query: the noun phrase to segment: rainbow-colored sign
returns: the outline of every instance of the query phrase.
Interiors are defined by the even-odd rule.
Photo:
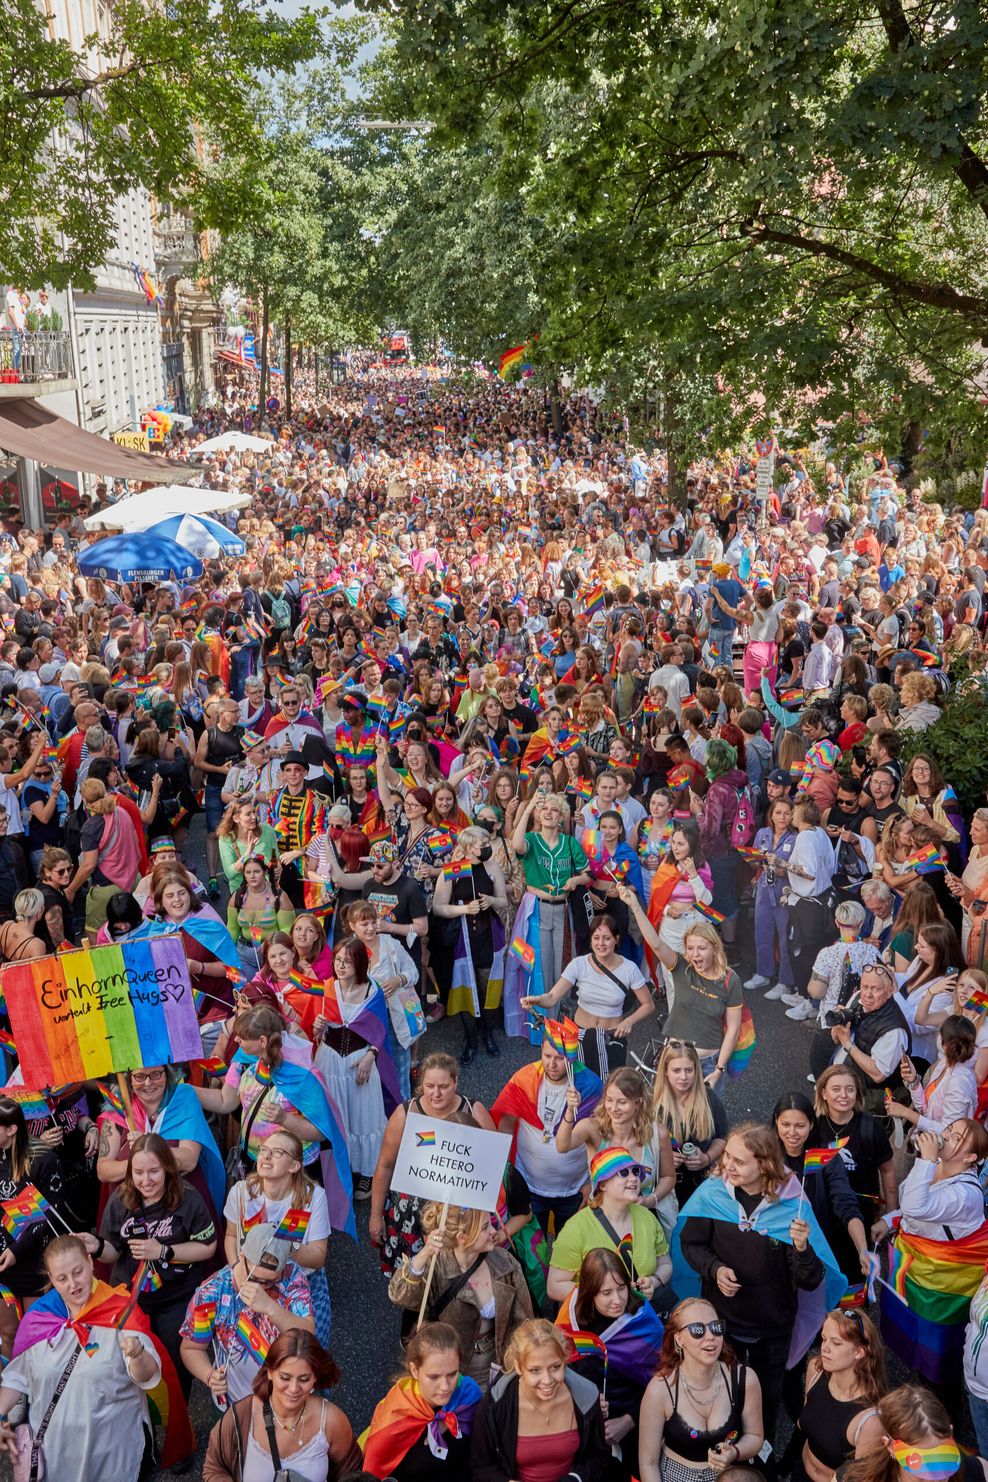
[[[37,1089],[104,1076],[142,1066],[166,1064],[202,1058],[202,1045],[184,949],[179,938],[167,936],[118,945],[70,952],[7,966],[0,974],[0,984],[17,1046],[25,1089]]]

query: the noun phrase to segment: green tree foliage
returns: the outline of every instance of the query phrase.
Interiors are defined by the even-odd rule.
[[[222,227],[239,216],[242,205],[236,186],[249,176],[263,143],[258,106],[258,74],[282,72],[318,54],[322,45],[317,12],[306,9],[290,20],[280,17],[259,0],[170,0],[167,5],[150,5],[141,0],[116,0],[106,10],[112,32],[107,39],[88,38],[85,54],[50,34],[44,7],[33,0],[9,0],[0,30],[0,200],[4,225],[0,240],[0,277],[26,287],[92,283],[92,270],[105,259],[114,237],[114,199],[139,182],[160,198],[192,210],[201,224]],[[242,162],[224,178],[209,167],[219,155]]]
[[[428,148],[483,146],[487,156],[486,194],[494,189],[540,223],[556,255],[537,282],[548,309],[539,346],[547,356],[575,341],[586,363],[607,369],[615,357],[691,363],[715,411],[719,396],[800,430],[824,419],[849,443],[866,423],[893,444],[922,422],[962,423],[983,440],[981,337],[988,338],[986,108],[988,96],[988,22],[983,5],[934,0],[921,7],[894,0],[826,0],[807,8],[776,0],[620,0],[543,0],[360,0],[361,7],[388,17],[394,51],[380,108],[436,121]]]

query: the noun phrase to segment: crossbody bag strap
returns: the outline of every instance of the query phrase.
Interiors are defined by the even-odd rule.
[[[430,1321],[436,1321],[444,1310],[456,1297],[470,1278],[486,1258],[486,1252],[480,1254],[466,1270],[461,1272],[457,1277],[430,1306]]]
[[[66,1387],[69,1378],[82,1352],[81,1343],[71,1356],[60,1377],[48,1406],[33,1439],[31,1455],[31,1478],[37,1478],[38,1459],[46,1432],[56,1407]]]
[[[281,1470],[281,1459],[277,1444],[273,1412],[270,1403],[266,1402],[262,1408],[262,1416],[268,1439],[272,1463],[275,1475]]]
[[[246,1152],[250,1132],[259,1113],[262,1103],[266,1098],[271,1088],[267,1086],[254,1103],[241,1130],[241,1148]]]
[[[627,985],[623,983],[615,973],[600,962],[595,953],[590,953],[591,960],[597,969],[604,974],[617,986],[621,989],[622,995],[626,996],[630,990]]]
[[[621,1239],[614,1228],[601,1209],[597,1207],[593,1211],[595,1217],[609,1238],[613,1243],[618,1254],[630,1277],[633,1282],[637,1280],[637,1274],[634,1269],[633,1258],[625,1259],[625,1252],[621,1244]]]

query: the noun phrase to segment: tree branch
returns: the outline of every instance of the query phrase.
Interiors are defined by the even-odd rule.
[[[988,166],[973,150],[960,132],[954,130],[960,156],[951,166],[952,172],[975,202],[984,215],[988,218]],[[877,8],[886,32],[891,50],[895,54],[915,48],[918,44],[899,0],[878,0]],[[922,61],[919,69],[928,76],[932,70]],[[927,113],[927,121],[934,122]]]
[[[40,88],[19,90],[13,95],[20,100],[35,100],[76,99],[109,83],[124,78],[129,75],[161,65],[160,61],[151,58],[136,59],[124,65],[107,69],[91,79],[78,78]]]
[[[919,303],[975,318],[982,322],[988,321],[988,298],[965,295],[947,285],[913,281],[829,242],[750,223],[741,227],[742,234],[756,242],[779,245],[837,262],[880,284],[895,294]]]

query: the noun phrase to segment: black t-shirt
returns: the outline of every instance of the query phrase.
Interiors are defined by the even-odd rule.
[[[846,1126],[836,1127],[824,1116],[817,1117],[808,1146],[829,1147],[836,1139],[847,1137],[849,1142],[840,1155],[846,1166],[851,1187],[858,1196],[866,1229],[870,1228],[879,1214],[877,1200],[882,1191],[879,1175],[879,1167],[892,1159],[892,1147],[882,1122],[868,1113],[858,1111]]]
[[[127,1240],[139,1238],[160,1239],[164,1244],[173,1246],[192,1241],[209,1243],[217,1237],[214,1222],[201,1195],[183,1180],[181,1202],[176,1210],[169,1211],[160,1203],[144,1206],[142,1210],[131,1212],[125,1208],[118,1190],[112,1194],[104,1212],[99,1234],[121,1254],[113,1269],[113,1283],[131,1285],[139,1263],[130,1254]],[[140,1295],[140,1306],[147,1311],[189,1300],[199,1282],[200,1264],[178,1264],[155,1262],[152,1269],[162,1280],[158,1290],[143,1289]]]
[[[362,897],[373,904],[378,910],[379,920],[400,925],[409,925],[414,918],[427,916],[426,902],[420,885],[403,874],[399,874],[391,883],[383,884],[375,880],[368,881],[362,888]]]
[[[505,714],[507,718],[523,736],[528,736],[534,733],[539,727],[539,719],[534,710],[519,702],[512,708],[505,708]]]
[[[60,844],[62,839],[61,819],[56,805],[48,822],[43,822],[31,813],[27,831],[30,850],[42,849],[47,845]],[[36,803],[47,804],[51,791],[50,786],[30,781],[25,784],[21,799],[22,808],[29,812],[32,805]]]

